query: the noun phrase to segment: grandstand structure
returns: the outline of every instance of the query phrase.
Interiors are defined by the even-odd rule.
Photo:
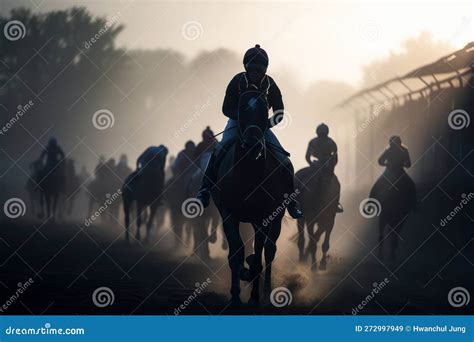
[[[387,145],[389,137],[393,135],[400,135],[404,144],[409,148],[413,165],[409,172],[418,184],[431,187],[449,183],[452,189],[465,187],[467,182],[473,185],[474,167],[474,125],[470,122],[474,115],[474,41],[461,49],[439,59],[434,62],[420,67],[400,77],[395,77],[379,84],[359,91],[337,105],[337,109],[342,111],[341,115],[351,115],[354,119],[345,133],[346,137],[351,136],[355,141],[347,146],[350,165],[344,169],[352,173],[349,178],[356,179],[359,185],[372,184],[381,172],[376,160]]]

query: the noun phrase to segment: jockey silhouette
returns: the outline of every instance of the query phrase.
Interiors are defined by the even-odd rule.
[[[238,135],[238,113],[240,95],[247,90],[253,90],[262,91],[266,96],[268,104],[268,109],[272,108],[273,112],[273,116],[267,120],[269,129],[279,123],[283,120],[284,111],[284,107],[280,90],[275,82],[270,76],[266,75],[269,59],[267,53],[258,44],[245,53],[243,60],[245,71],[234,76],[227,87],[222,109],[223,114],[229,118],[221,141],[218,145],[218,149],[223,146],[230,140],[234,138]],[[210,191],[215,182],[214,170],[215,156],[214,152],[210,159],[203,179],[203,183],[197,197],[202,203],[204,207],[208,207],[210,200]],[[280,151],[283,149],[277,138],[268,128],[265,132],[265,140],[271,145],[275,147],[275,154],[279,161],[284,162],[287,156]],[[298,218],[303,215],[296,201],[291,201],[287,208],[290,215],[294,218]]]
[[[408,168],[411,167],[411,162],[408,150],[402,143],[400,136],[392,136],[389,141],[389,146],[382,154],[379,158],[378,163],[382,166],[386,166],[389,171],[398,176],[402,175],[404,172],[404,168]]]
[[[411,162],[408,150],[402,143],[400,136],[392,136],[389,140],[389,145],[378,159],[379,165],[386,167],[386,176],[378,179],[374,187],[380,195],[386,192],[393,186],[405,190],[408,195],[410,203],[415,210],[417,206],[416,189],[415,184],[413,181],[405,171],[405,168],[411,167]]]
[[[64,159],[65,155],[63,151],[59,145],[57,144],[57,140],[53,137],[51,137],[48,142],[48,144],[46,148],[42,153],[40,157],[41,164],[42,163],[44,163],[44,159],[46,158],[45,170],[51,170],[56,167],[61,160]]]
[[[191,168],[194,162],[196,147],[195,143],[190,140],[185,143],[185,150],[180,151],[171,167],[172,167],[172,171],[175,176],[179,176],[185,173],[189,173],[193,171],[193,168]]]
[[[338,160],[337,145],[333,139],[329,137],[329,128],[326,124],[322,123],[316,127],[316,131],[317,137],[314,138],[309,142],[305,158],[309,165],[313,168],[315,173],[319,175],[319,180],[325,183],[324,177],[325,178],[334,176],[334,170]],[[337,212],[343,212],[342,206],[339,202]],[[317,160],[311,160],[312,156]]]
[[[322,170],[326,171],[328,173],[332,174],[336,165],[338,161],[337,149],[337,145],[332,138],[328,136],[329,132],[329,128],[326,124],[322,123],[317,127],[316,131],[317,137],[314,138],[309,142],[306,154],[306,160],[311,167],[316,167],[317,171]],[[317,159],[315,160],[311,160],[311,156]]]
[[[202,141],[196,146],[195,155],[195,159],[198,163],[201,158],[203,154],[207,153],[212,152],[217,142],[217,141],[214,136],[214,132],[211,130],[209,126],[207,126],[205,130],[202,133]]]

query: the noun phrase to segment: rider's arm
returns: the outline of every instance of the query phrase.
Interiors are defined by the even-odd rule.
[[[44,150],[43,151],[40,156],[40,159],[39,159],[42,165],[43,163],[43,161],[45,157],[46,157],[48,153],[46,149]]]
[[[312,152],[311,143],[309,143],[307,149],[305,159],[309,165],[312,165],[312,159],[311,161]]]
[[[338,161],[338,157],[337,144],[333,141],[332,140],[333,144],[333,150],[334,162],[334,166],[337,165]]]
[[[60,157],[60,161],[61,160],[65,158],[65,155],[63,151],[59,146],[57,149],[57,152]]]
[[[270,81],[270,85],[268,97],[269,106],[271,107],[273,112],[273,116],[269,120],[269,127],[271,128],[279,123],[283,120],[284,112],[284,104],[283,104],[281,91],[273,80],[273,79],[267,76]]]
[[[387,150],[385,150],[379,158],[378,161],[379,165],[384,166],[386,166],[387,160]]]
[[[222,108],[222,111],[224,115],[231,119],[237,120],[238,116],[239,86],[240,78],[239,74],[234,77],[229,83],[227,87],[225,96]]]
[[[404,167],[409,168],[411,167],[411,161],[409,153],[407,149],[405,151],[406,155],[404,163]]]

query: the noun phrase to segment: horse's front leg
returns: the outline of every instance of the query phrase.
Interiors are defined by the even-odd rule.
[[[151,228],[153,224],[154,217],[156,213],[159,203],[158,201],[155,201],[151,204],[150,209],[150,213],[148,219],[147,226],[146,239],[147,243],[149,240]]]
[[[259,300],[259,287],[260,275],[263,269],[262,262],[262,254],[265,243],[266,236],[262,226],[254,225],[255,237],[254,250],[254,254],[248,257],[247,261],[250,267],[250,272],[252,279],[252,286],[251,295],[249,303],[252,304],[258,304]]]
[[[225,219],[223,224],[224,230],[229,246],[228,260],[231,271],[231,291],[232,303],[238,305],[241,303],[240,296],[240,279],[244,264],[244,245],[239,232],[239,221],[234,215],[230,214],[221,216]]]
[[[299,260],[300,262],[304,262],[306,258],[305,257],[305,250],[304,252],[305,240],[304,230],[305,224],[305,219],[300,217],[297,221],[298,234],[297,237],[297,244],[299,252]]]
[[[271,283],[272,263],[275,257],[277,246],[276,248],[276,243],[281,231],[281,218],[274,220],[271,225],[270,229],[267,231],[267,235],[264,247],[265,261],[265,270],[264,291],[265,295],[269,295],[271,292],[271,287],[272,289]]]
[[[323,255],[321,260],[320,263],[320,269],[322,270],[326,270],[327,262],[327,253],[330,247],[330,235],[332,231],[334,225],[334,221],[332,222],[324,223],[322,226],[322,230],[325,232],[325,236],[324,241],[322,245],[322,251]]]
[[[40,211],[38,215],[39,218],[43,218],[45,215],[45,195],[43,191],[41,191],[40,194]]]

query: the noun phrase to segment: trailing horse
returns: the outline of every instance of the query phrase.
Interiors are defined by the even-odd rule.
[[[281,222],[285,209],[284,204],[292,189],[292,177],[288,170],[293,168],[288,158],[282,164],[271,147],[264,140],[265,132],[268,128],[268,107],[265,96],[259,91],[247,91],[241,94],[239,104],[239,136],[225,145],[221,146],[217,156],[216,171],[216,183],[211,192],[214,201],[222,218],[224,231],[229,245],[228,259],[231,271],[231,291],[232,301],[235,305],[240,303],[240,280],[253,281],[250,302],[259,302],[259,282],[260,274],[263,269],[262,260],[262,252],[265,256],[265,278],[264,287],[265,293],[269,293],[271,289],[271,270],[277,247],[276,243],[281,231]],[[254,229],[254,254],[245,259],[243,242],[239,230],[240,221],[251,223]],[[251,269],[243,267],[246,259]]]
[[[136,239],[140,241],[140,229],[142,221],[142,215],[148,206],[150,209],[146,226],[147,230],[146,240],[148,240],[151,228],[156,211],[161,202],[161,198],[164,186],[164,160],[166,160],[166,152],[162,152],[165,153],[164,157],[160,157],[156,155],[145,165],[141,168],[131,173],[125,180],[122,190],[123,206],[124,210],[126,233],[125,239],[128,244],[129,242],[130,214],[132,203],[136,202],[136,211],[137,215],[136,222]]]
[[[390,255],[391,259],[395,259],[401,231],[409,216],[416,208],[417,203],[416,196],[416,190],[413,183],[406,172],[396,173],[387,168],[371,189],[369,200],[375,203],[368,203],[367,206],[372,205],[379,215],[378,228],[379,226],[379,234],[378,253],[380,258],[383,258],[383,246],[385,238],[385,227],[389,226],[391,236],[390,251]]]
[[[318,242],[323,233],[325,234],[324,241],[322,245],[323,256],[320,262],[320,269],[325,271],[327,262],[327,253],[330,247],[330,237],[334,224],[340,196],[340,184],[337,178],[332,172],[329,174],[324,174],[321,170],[317,171],[315,167],[307,167],[298,171],[295,175],[295,182],[296,186],[301,192],[299,199],[304,211],[305,215],[297,221],[298,233],[297,243],[299,251],[299,257],[300,261],[304,261],[310,254],[312,263],[312,270],[317,269],[316,255]],[[308,244],[305,250],[305,240],[304,229],[306,225],[308,236]],[[317,231],[313,230],[317,223]]]
[[[191,227],[194,239],[194,244],[193,251],[200,257],[205,259],[209,258],[209,243],[215,243],[217,239],[217,229],[220,223],[219,213],[214,203],[211,203],[207,210],[202,211],[202,215],[190,218],[189,226]],[[199,161],[199,168],[194,172],[189,181],[187,189],[188,197],[192,198],[196,196],[202,182],[205,168],[210,157],[210,153],[204,153]],[[222,247],[225,251],[227,248],[227,241],[224,239],[222,243]]]

